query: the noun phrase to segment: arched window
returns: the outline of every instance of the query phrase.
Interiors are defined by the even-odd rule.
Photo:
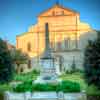
[[[31,49],[31,44],[29,42],[27,45],[27,51],[29,51],[30,53]]]

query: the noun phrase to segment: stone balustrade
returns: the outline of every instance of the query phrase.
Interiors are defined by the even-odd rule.
[[[7,91],[6,93],[5,91],[5,94],[4,98],[6,99],[3,100],[87,100],[86,94],[84,92],[80,93],[68,93],[58,92],[60,93],[52,92],[36,92],[32,93],[30,92],[20,93],[16,93]]]

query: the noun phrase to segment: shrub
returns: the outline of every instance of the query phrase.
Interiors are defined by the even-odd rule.
[[[32,84],[32,82],[24,82],[24,83],[17,86],[14,90],[14,91],[19,92],[32,91],[54,91],[59,92],[57,91],[70,92],[80,92],[80,85],[77,83],[69,81],[62,81],[61,83],[55,84]]]
[[[51,84],[34,84],[33,87],[33,91],[56,91],[57,85]]]
[[[80,92],[80,85],[78,83],[69,81],[62,81],[61,84],[58,85],[57,90],[57,91],[70,92]]]
[[[37,74],[36,75],[40,74],[40,71],[38,70],[33,70],[33,74]]]
[[[22,82],[24,83],[17,85],[14,89],[13,87],[13,91],[20,92],[32,91],[32,81],[28,81],[26,82]]]
[[[84,73],[84,70],[80,69],[76,69],[75,71],[70,70],[66,70],[65,74],[69,74],[80,73]]]

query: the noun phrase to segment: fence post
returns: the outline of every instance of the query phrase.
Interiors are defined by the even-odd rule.
[[[9,97],[9,91],[5,91],[7,92],[4,92],[4,100],[10,100]]]
[[[86,91],[84,90],[82,90],[82,96],[83,100],[87,100],[87,98]]]
[[[31,99],[31,92],[25,92],[24,95],[24,100],[28,100]]]
[[[64,100],[64,93],[62,92],[58,92],[57,95],[58,100]]]

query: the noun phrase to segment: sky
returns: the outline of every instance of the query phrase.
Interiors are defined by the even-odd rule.
[[[42,12],[47,9],[51,7],[55,4],[57,0],[0,0],[0,38],[6,40],[12,44],[16,45],[16,35],[18,35],[22,33],[27,32],[29,27],[34,24],[37,23],[37,16]],[[61,5],[68,8],[72,9],[80,13],[80,17],[81,21],[85,22],[89,24],[90,24],[93,29],[100,30],[100,20],[99,22],[100,16],[100,0],[59,0],[60,5]]]

